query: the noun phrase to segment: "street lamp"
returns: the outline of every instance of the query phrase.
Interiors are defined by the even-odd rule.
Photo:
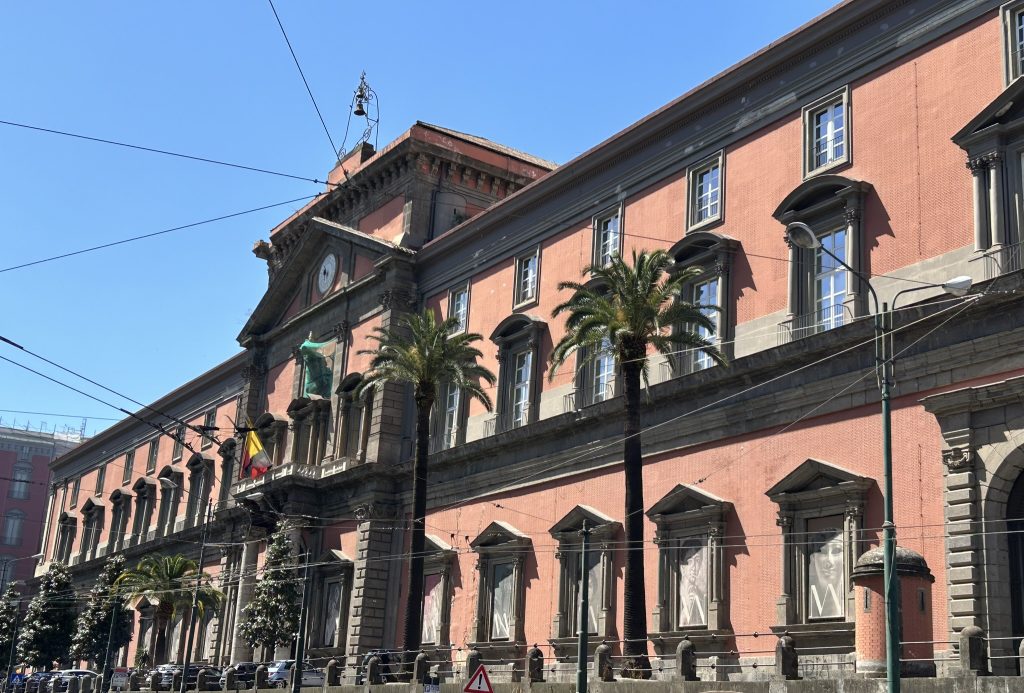
[[[896,542],[893,507],[890,387],[894,354],[886,338],[891,328],[891,313],[887,305],[879,302],[878,296],[867,277],[857,271],[823,245],[812,229],[804,222],[793,222],[786,226],[786,240],[798,248],[822,251],[863,282],[872,296],[874,307],[875,358],[879,380],[882,414],[883,480],[884,519],[883,524],[883,577],[886,611],[886,676],[888,693],[900,693],[899,596],[894,568]],[[972,279],[966,276],[957,276],[942,284],[925,284],[898,292],[893,303],[903,293],[933,288],[942,288],[945,292],[958,297],[963,296],[971,289]]]
[[[188,635],[184,655],[183,668],[179,693],[186,693],[188,686],[188,672],[191,664],[190,660],[194,643],[197,619],[199,588],[202,578],[208,528],[211,521],[212,507],[212,502],[208,501],[205,510],[198,560],[196,580],[193,588]],[[181,488],[168,478],[159,478],[160,486],[166,490],[171,490]],[[197,677],[197,689],[199,688],[198,675]]]

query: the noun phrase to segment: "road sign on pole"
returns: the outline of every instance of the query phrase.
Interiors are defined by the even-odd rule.
[[[463,690],[464,693],[493,693],[493,688],[489,679],[485,666],[481,664],[469,680]]]

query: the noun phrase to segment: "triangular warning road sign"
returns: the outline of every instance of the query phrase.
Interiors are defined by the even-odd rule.
[[[493,693],[493,689],[486,670],[485,666],[481,663],[462,691],[465,693]]]

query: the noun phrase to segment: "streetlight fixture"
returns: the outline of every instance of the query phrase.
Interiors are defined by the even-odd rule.
[[[895,354],[886,338],[891,329],[891,312],[886,303],[881,303],[868,278],[853,268],[823,245],[812,229],[804,222],[792,222],[786,226],[786,241],[799,248],[822,251],[866,285],[873,299],[874,309],[875,359],[879,380],[882,414],[883,480],[884,517],[883,526],[883,578],[886,612],[886,676],[888,693],[900,693],[900,647],[899,636],[900,626],[899,595],[894,567],[896,540],[893,509],[890,388],[893,378],[892,365]],[[964,296],[971,289],[972,279],[967,276],[957,276],[942,284],[925,284],[898,292],[892,304],[903,293],[941,287],[946,293],[958,297]]]

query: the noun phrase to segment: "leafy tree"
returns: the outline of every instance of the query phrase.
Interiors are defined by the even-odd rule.
[[[64,564],[54,562],[40,580],[38,591],[29,604],[19,635],[17,650],[18,660],[36,669],[45,670],[50,668],[54,662],[67,663],[75,621],[75,599],[69,570]]]
[[[169,634],[175,615],[187,613],[191,607],[193,590],[198,580],[198,608],[200,619],[207,609],[218,609],[223,601],[223,593],[210,585],[210,576],[200,571],[196,562],[179,554],[172,556],[147,556],[133,569],[126,570],[114,582],[127,599],[143,597],[156,606],[156,621],[157,635],[152,662],[158,664],[170,658],[168,643]],[[183,657],[184,642],[180,642],[177,657]]]
[[[271,650],[276,647],[289,645],[298,629],[300,602],[300,583],[296,574],[296,563],[293,551],[294,544],[289,535],[288,527],[284,526],[273,534],[267,548],[263,576],[256,582],[251,599],[243,609],[243,617],[238,626],[240,635],[251,648],[262,646]]]
[[[550,376],[572,353],[581,353],[583,363],[611,350],[622,372],[625,410],[623,452],[625,484],[625,503],[624,638],[625,672],[636,677],[650,678],[650,665],[647,655],[647,636],[643,539],[644,508],[640,410],[641,400],[641,381],[646,382],[648,374],[648,354],[652,349],[667,355],[682,349],[694,349],[705,353],[719,364],[726,361],[712,341],[695,331],[695,326],[711,332],[716,326],[706,313],[719,310],[716,306],[700,306],[681,299],[681,288],[700,274],[700,268],[690,268],[678,273],[670,273],[673,259],[663,250],[634,252],[630,263],[616,255],[607,266],[588,266],[583,272],[592,278],[586,285],[578,282],[560,282],[559,290],[572,290],[574,295],[554,309],[553,316],[567,314],[565,335],[554,347]]]
[[[11,651],[12,643],[15,637],[18,623],[18,613],[20,609],[20,595],[14,583],[10,582],[0,600],[0,667],[5,673],[11,665],[12,652]]]
[[[123,555],[114,555],[105,562],[102,572],[90,591],[88,600],[84,609],[78,617],[76,630],[72,640],[71,655],[73,660],[85,660],[101,667],[106,664],[110,654],[131,642],[131,614],[125,607],[125,598],[115,590],[115,583],[124,571],[125,561]],[[113,627],[111,621],[112,614],[114,618]]]
[[[379,388],[388,383],[412,385],[416,409],[416,445],[413,471],[413,519],[403,648],[410,663],[419,648],[422,634],[422,599],[425,538],[426,493],[431,411],[441,389],[446,386],[459,388],[463,393],[479,401],[490,411],[493,405],[480,381],[493,385],[496,379],[491,371],[476,362],[483,354],[472,344],[482,339],[482,335],[467,332],[453,333],[459,323],[454,317],[438,322],[434,310],[427,308],[422,313],[400,317],[396,329],[376,328],[376,334],[371,336],[377,343],[376,348],[359,352],[372,356],[370,367],[359,389]]]

